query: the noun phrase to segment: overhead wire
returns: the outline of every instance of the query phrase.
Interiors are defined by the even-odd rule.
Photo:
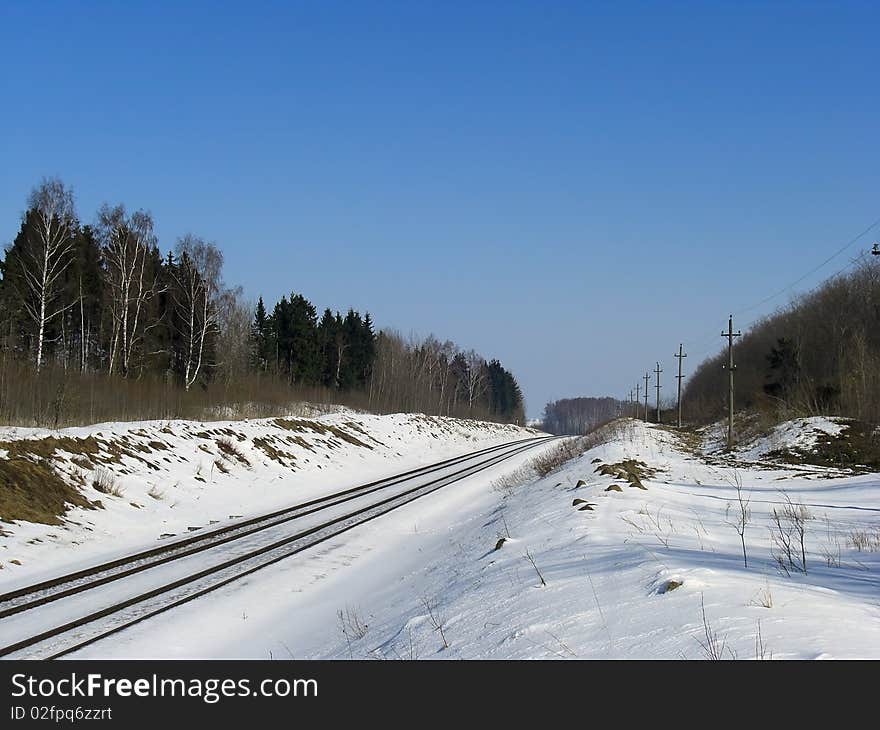
[[[820,263],[783,288],[753,304],[732,311],[732,316],[738,316],[758,308],[784,294],[788,292],[842,254],[880,225],[880,216],[857,235],[848,241]],[[719,339],[721,330],[696,342],[685,342],[689,349],[699,348],[696,354],[689,353],[696,359],[691,361],[702,360],[712,351],[717,348],[712,347],[711,342],[718,342],[718,351],[723,347]],[[866,253],[862,252],[859,256],[849,262],[833,274],[825,278],[809,291],[814,290],[829,280],[835,278],[850,268],[856,265],[865,259]],[[744,328],[747,329],[755,324],[761,317],[756,317]]]

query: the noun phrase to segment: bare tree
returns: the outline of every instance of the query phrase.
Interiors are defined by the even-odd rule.
[[[542,586],[546,587],[546,582],[532,555],[527,548],[524,554],[524,558],[530,563],[537,574]]]
[[[467,366],[465,385],[468,401],[468,407],[470,413],[473,409],[474,405],[484,393],[486,388],[486,364],[485,359],[474,350],[470,350],[464,354],[465,359]]]
[[[73,306],[75,302],[66,303],[58,301],[64,273],[73,261],[75,242],[76,218],[72,191],[58,178],[43,179],[28,197],[28,208],[32,218],[33,226],[29,226],[21,263],[21,286],[16,288],[28,316],[33,322],[37,333],[35,363],[37,373],[43,364],[46,329],[49,322]]]
[[[456,348],[453,342],[446,340],[442,344],[438,344],[438,350],[437,357],[439,365],[438,378],[438,389],[439,391],[437,415],[449,415],[449,405],[448,400],[450,376],[452,369],[452,365],[456,352]],[[448,401],[444,408],[444,400]]]
[[[807,523],[814,518],[805,505],[794,502],[789,494],[784,489],[781,493],[784,500],[781,511],[774,507],[771,514],[774,530],[771,526],[771,536],[777,551],[773,555],[780,570],[788,575],[792,569],[807,574],[807,565],[805,547],[805,538]]]
[[[112,207],[104,204],[98,213],[98,228],[103,244],[111,302],[112,332],[110,343],[109,374],[118,367],[123,376],[127,376],[131,368],[133,353],[138,342],[142,339],[143,329],[142,313],[147,301],[158,291],[155,279],[148,279],[147,262],[151,250],[156,244],[156,238],[153,232],[153,221],[150,213],[139,210],[128,217],[123,205]]]
[[[221,276],[223,260],[222,254],[216,246],[188,233],[176,243],[175,254],[177,261],[173,276],[175,280],[174,302],[177,315],[179,332],[183,341],[183,368],[184,386],[187,391],[198,379],[203,369],[206,341],[218,331],[219,318],[217,302],[222,286]]]
[[[744,534],[747,526],[751,520],[750,497],[745,497],[743,493],[742,482],[741,478],[738,472],[734,470],[731,482],[735,488],[737,496],[737,506],[732,517],[731,515],[731,504],[727,503],[726,515],[725,517],[727,524],[733,526],[740,538],[744,562],[744,567],[748,567],[746,546],[744,538]]]
[[[247,373],[251,353],[249,337],[250,336],[253,305],[243,299],[241,286],[220,293],[218,300],[218,314],[219,324],[218,341],[219,345],[218,350],[222,358],[217,364],[226,382]]]

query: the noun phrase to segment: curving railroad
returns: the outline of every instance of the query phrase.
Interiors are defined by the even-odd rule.
[[[509,442],[445,460],[278,510],[215,528],[104,563],[0,594],[0,658],[59,658],[243,578],[457,482],[558,437],[541,436]]]

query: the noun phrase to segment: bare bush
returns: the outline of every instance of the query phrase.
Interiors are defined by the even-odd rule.
[[[875,528],[873,531],[863,530],[852,530],[849,535],[848,542],[856,549],[860,552],[875,552],[880,551],[880,530]]]
[[[757,606],[769,609],[773,607],[773,601],[772,594],[769,583],[765,583],[765,586],[758,590],[752,598],[749,605]]]
[[[443,649],[450,648],[445,633],[445,620],[439,609],[437,601],[427,596],[422,596],[422,604],[435,631],[439,632],[443,645]]]
[[[755,645],[755,660],[772,660],[773,656],[769,648],[765,645],[761,628],[760,620],[758,620],[756,628]]]
[[[245,466],[250,467],[251,463],[233,440],[227,437],[219,437],[216,441],[217,446],[223,456],[229,460],[236,460]]]
[[[718,633],[712,628],[705,610],[704,599],[701,593],[701,611],[703,630],[703,638],[696,638],[698,644],[699,644],[704,656],[708,660],[719,661],[724,659],[725,651],[729,654],[730,658],[735,659],[736,656],[732,649],[727,646],[726,637],[719,637]]]
[[[750,498],[743,495],[742,481],[738,471],[734,470],[731,481],[736,490],[737,500],[736,508],[733,510],[733,514],[731,517],[731,504],[728,502],[725,517],[725,521],[735,529],[740,539],[744,563],[744,567],[748,569],[748,562],[746,544],[744,537],[746,528],[751,521]]]
[[[788,493],[783,490],[782,494],[784,502],[781,508],[773,508],[771,515],[772,522],[771,531],[771,536],[774,546],[773,557],[779,569],[787,575],[793,571],[807,573],[807,564],[805,548],[805,538],[807,522],[813,519],[812,515],[803,504],[794,502]]]
[[[154,485],[147,493],[149,497],[159,501],[164,499],[165,494]]]
[[[528,549],[527,549],[523,557],[531,564],[535,571],[540,581],[542,586],[546,587],[546,582],[532,555],[530,553]]]
[[[103,469],[96,469],[92,476],[91,483],[94,489],[104,494],[117,497],[122,497],[124,493],[118,484],[114,475],[109,470]]]
[[[349,658],[353,658],[353,643],[362,639],[368,634],[369,627],[359,614],[356,608],[348,605],[344,608],[337,611],[337,617],[340,630],[346,640],[349,654]]]

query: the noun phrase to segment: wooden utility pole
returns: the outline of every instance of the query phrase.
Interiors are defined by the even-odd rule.
[[[644,377],[645,382],[644,395],[644,420],[647,424],[648,420],[648,383],[650,376],[650,374],[647,370]]]
[[[641,387],[641,383],[637,381],[636,390],[635,388],[636,393],[635,400],[635,417],[638,418],[639,414],[640,399]]]
[[[659,365],[657,361],[655,370],[656,380],[655,387],[656,385],[656,409],[657,423],[659,424],[661,421],[660,394],[661,385],[660,382],[660,374],[663,372]]]
[[[730,315],[729,320],[728,332],[722,332],[720,336],[728,338],[729,358],[727,368],[729,372],[729,406],[728,423],[727,446],[728,450],[732,449],[733,445],[733,425],[734,403],[734,371],[736,368],[733,357],[733,346],[734,338],[741,336],[741,332],[734,333],[732,322],[732,315]]]
[[[682,366],[683,358],[688,356],[683,351],[683,344],[680,344],[679,351],[675,356],[678,360],[678,375],[676,376],[678,381],[677,390],[677,408],[678,412],[677,419],[677,426],[680,430],[682,426],[682,409],[681,388],[683,375],[682,374]]]

